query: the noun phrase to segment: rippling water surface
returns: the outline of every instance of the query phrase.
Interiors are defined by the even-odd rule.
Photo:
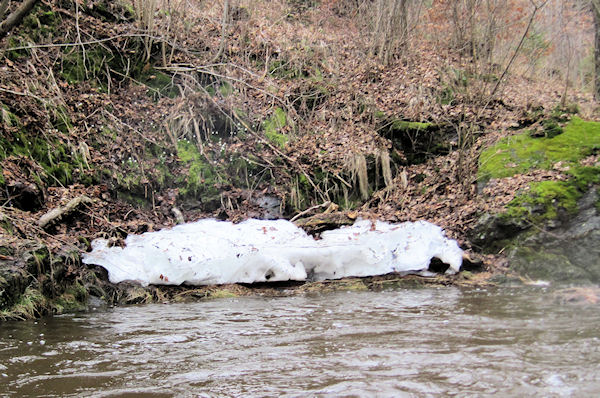
[[[559,304],[548,291],[537,289],[465,290],[454,288],[423,288],[377,292],[344,292],[275,298],[245,298],[221,299],[190,304],[170,304],[124,307],[103,311],[44,319],[36,322],[0,323],[0,396],[126,396],[391,396],[564,396],[583,397],[600,395],[600,306]]]

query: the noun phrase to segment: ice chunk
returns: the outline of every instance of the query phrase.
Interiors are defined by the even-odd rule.
[[[448,273],[458,272],[462,261],[462,252],[455,241],[445,237],[440,227],[424,221],[396,224],[359,220],[352,226],[324,232],[321,240],[315,240],[291,222],[284,220],[248,220],[238,224],[210,219],[206,219],[155,232],[127,236],[125,247],[108,247],[107,240],[97,239],[92,243],[93,251],[83,255],[83,263],[99,265],[108,270],[110,282],[132,281],[145,285],[151,284],[174,285],[182,284],[199,285],[297,280],[295,281],[333,279],[354,276],[370,276],[398,272],[404,273],[425,271],[434,256],[449,265]]]

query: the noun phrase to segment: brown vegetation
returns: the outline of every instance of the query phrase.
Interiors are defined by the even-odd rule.
[[[258,200],[266,196],[279,199],[281,216],[310,215],[324,210],[331,202],[350,215],[398,221],[425,219],[440,224],[468,250],[467,235],[480,213],[494,206],[493,198],[481,196],[477,188],[477,156],[481,147],[523,124],[536,110],[538,119],[561,104],[577,103],[585,116],[593,118],[596,106],[590,95],[594,69],[590,59],[593,31],[590,13],[576,2],[513,0],[473,0],[425,2],[408,0],[253,1],[231,0],[216,2],[95,0],[86,2],[42,1],[0,43],[1,217],[3,246],[24,238],[42,241],[55,252],[65,247],[87,250],[92,239],[99,237],[123,238],[126,234],[149,231],[174,224],[182,213],[186,221],[208,216],[236,220],[265,214]],[[84,195],[90,199],[44,230],[37,224],[41,216]],[[505,203],[516,187],[511,185],[498,200]],[[11,2],[11,13],[21,2]]]

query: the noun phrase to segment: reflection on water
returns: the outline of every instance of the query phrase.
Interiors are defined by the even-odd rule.
[[[0,323],[0,395],[25,396],[308,396],[543,396],[592,396],[600,392],[600,306],[558,305],[543,289],[490,290],[462,290],[455,288],[428,288],[377,292],[346,292],[275,298],[247,298],[225,299],[188,304],[153,305],[117,308],[104,312],[64,316],[32,322]]]

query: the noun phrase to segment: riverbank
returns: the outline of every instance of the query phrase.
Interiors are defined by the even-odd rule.
[[[541,230],[551,232],[587,211],[581,222],[597,216],[597,201],[588,195],[598,184],[598,141],[597,106],[590,94],[571,89],[567,101],[561,80],[535,80],[518,73],[485,73],[457,50],[429,40],[384,63],[362,40],[364,26],[350,14],[332,12],[324,5],[305,7],[289,2],[259,2],[236,6],[225,27],[220,4],[175,7],[153,14],[155,25],[144,24],[127,2],[94,1],[88,4],[41,2],[0,44],[0,319],[24,319],[85,309],[89,300],[101,299],[109,304],[164,301],[234,294],[280,294],[352,286],[377,289],[378,278],[277,287],[240,285],[197,289],[109,285],[104,269],[82,265],[81,254],[90,250],[93,239],[103,238],[118,246],[128,235],[154,231],[206,217],[239,222],[249,218],[291,218],[313,235],[360,218],[393,222],[424,220],[437,224],[466,251],[465,272],[453,277],[409,278],[407,283],[474,284],[494,283],[493,277],[526,280],[544,276],[518,266],[515,245]],[[579,273],[579,281],[596,281],[595,276]]]

